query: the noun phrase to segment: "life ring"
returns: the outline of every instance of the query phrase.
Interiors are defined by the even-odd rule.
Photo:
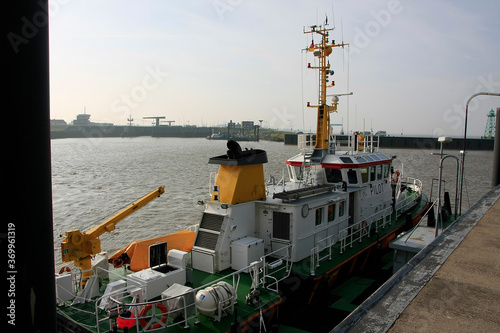
[[[391,181],[394,183],[397,183],[400,175],[400,173],[397,169],[397,171],[395,171],[392,175]]]
[[[168,310],[166,306],[162,303],[160,302],[156,302],[158,303],[149,304],[145,305],[142,309],[140,313],[141,318],[139,322],[143,328],[146,328],[157,329],[163,326],[159,323],[157,323],[150,325],[150,323],[152,318],[149,319],[151,320],[147,320],[147,318],[143,318],[148,316],[148,312],[153,309],[153,304],[157,305],[156,306],[155,309],[159,309],[161,311],[162,315],[160,319],[161,322],[164,323],[167,321],[168,315]],[[155,314],[154,312],[151,316],[156,318]],[[156,312],[156,310],[153,311]]]
[[[71,268],[67,266],[65,266],[61,268],[59,272],[59,274],[63,274],[65,272],[71,272]]]

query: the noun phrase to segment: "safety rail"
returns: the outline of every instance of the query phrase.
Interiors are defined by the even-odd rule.
[[[260,258],[260,262],[262,262],[262,266],[260,272],[262,273],[262,277],[260,279],[260,283],[267,289],[278,293],[278,283],[288,277],[291,271],[292,266],[292,262],[291,260],[294,246],[293,244],[289,244],[271,252]],[[278,278],[277,279],[276,275],[283,271],[283,275]],[[271,279],[274,281],[268,284],[267,283],[267,279]],[[274,285],[277,287],[274,289],[270,288]],[[279,253],[286,252],[283,254]]]
[[[330,152],[333,153],[337,150],[340,150],[341,147],[347,147],[347,154],[352,155],[356,154],[358,152],[370,152],[368,153],[378,152],[380,147],[380,137],[372,134],[362,135],[364,134],[347,135],[347,139],[339,140],[336,135],[331,134],[329,137],[329,142]]]
[[[320,267],[320,261],[321,261],[327,258],[330,260],[332,259],[332,248],[335,243],[335,235],[330,235],[318,241],[315,246],[311,249],[310,262],[310,271],[312,276],[315,276],[315,268]],[[320,253],[327,249],[329,253],[320,258]],[[323,242],[326,244],[323,246],[319,246]]]
[[[343,254],[347,246],[352,247],[355,241],[362,242],[364,237],[369,237],[372,226],[375,225],[375,229],[377,232],[379,227],[385,228],[387,224],[391,224],[390,219],[392,212],[392,207],[390,206],[377,212],[371,215],[363,220],[356,223],[350,226],[339,231],[340,247],[340,253]]]
[[[411,188],[412,193],[408,195],[403,199],[397,201],[395,205],[396,216],[399,216],[406,211],[411,208],[416,204],[422,193],[422,182],[416,178],[407,177],[404,183],[409,184],[415,185],[414,188]]]
[[[338,239],[341,241],[340,250],[341,255],[347,246],[352,246],[353,243],[357,241],[361,242],[363,237],[370,234],[370,230],[374,224],[377,232],[379,228],[385,228],[386,225],[391,223],[390,216],[392,213],[392,207],[390,206],[369,216],[362,221],[343,229],[338,232]],[[336,235],[330,235],[317,241],[315,247],[311,248],[310,261],[310,271],[312,276],[314,276],[316,268],[320,267],[320,262],[326,259],[331,260],[333,253],[333,247],[336,243],[335,238]],[[322,257],[321,254],[324,250],[329,250]]]

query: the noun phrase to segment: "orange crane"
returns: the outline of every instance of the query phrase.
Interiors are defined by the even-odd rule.
[[[82,272],[82,277],[86,277],[92,275],[91,268],[91,256],[101,252],[100,240],[99,237],[106,232],[110,232],[115,229],[115,225],[126,217],[130,215],[164,193],[166,190],[161,186],[125,208],[99,225],[83,233],[78,229],[67,231],[61,244],[62,258],[63,262],[68,262],[73,261],[76,266],[81,268]]]

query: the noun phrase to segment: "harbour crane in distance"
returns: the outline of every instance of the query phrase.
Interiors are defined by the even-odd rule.
[[[150,116],[148,117],[143,117],[143,119],[155,119],[156,121],[155,126],[160,126],[160,119],[166,119],[166,117],[164,116]]]
[[[78,229],[67,231],[63,237],[65,238],[61,243],[62,262],[68,262],[73,261],[75,265],[81,269],[83,278],[92,275],[91,256],[101,252],[101,246],[99,237],[106,232],[110,232],[114,230],[117,223],[138,210],[156,198],[162,195],[166,190],[161,186],[129,205],[99,225],[87,231],[82,232]],[[85,285],[86,280],[83,280]]]

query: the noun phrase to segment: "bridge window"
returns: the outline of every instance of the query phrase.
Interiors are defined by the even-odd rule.
[[[337,183],[342,181],[342,179],[341,170],[337,169],[327,169],[329,168],[325,169],[325,170],[327,181],[327,182],[332,183]]]
[[[376,180],[376,173],[375,166],[371,166],[370,169],[370,181],[372,181]]]
[[[356,170],[354,169],[349,169],[347,170],[348,182],[351,184],[356,184],[358,183],[357,174]]]
[[[377,165],[376,168],[377,180],[383,179],[382,178],[382,165]]]
[[[297,180],[301,180],[302,178],[302,169],[303,171],[302,167],[294,166],[293,169],[294,169],[295,179]]]
[[[363,183],[365,183],[369,181],[368,167],[365,167],[360,169],[361,173],[362,184]]]
[[[391,164],[385,164],[384,167],[384,178],[388,178],[390,173]]]

